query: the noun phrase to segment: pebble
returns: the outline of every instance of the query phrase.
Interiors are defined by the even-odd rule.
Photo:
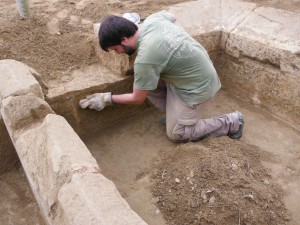
[[[207,199],[207,195],[206,195],[205,191],[202,191],[201,193],[201,197],[204,201],[205,200]]]
[[[265,179],[263,182],[264,184],[268,186],[270,184],[268,180],[269,179]]]
[[[194,176],[194,171],[192,169],[190,172],[190,177],[193,178]]]
[[[209,200],[209,204],[212,204],[210,205],[214,204],[215,200],[215,197],[213,195]]]
[[[262,208],[263,209],[267,209],[268,208],[268,204],[266,202]]]
[[[160,199],[158,198],[160,197],[156,197],[152,198],[151,202],[154,204],[158,203]]]
[[[281,202],[276,202],[275,205],[277,208],[281,207]]]
[[[242,196],[243,200],[245,198],[251,199],[254,199],[254,196],[251,194],[247,194]]]
[[[272,220],[275,220],[277,216],[276,216],[275,212],[271,211],[270,212],[270,216]]]
[[[237,165],[233,163],[231,166],[232,170],[237,170],[238,168],[238,166]]]
[[[160,210],[158,209],[155,210],[155,215],[159,215],[160,214]]]
[[[178,183],[180,183],[180,180],[177,178],[175,178],[175,182]]]
[[[235,176],[234,175],[230,175],[229,178],[230,180],[235,179]]]
[[[212,188],[207,190],[206,192],[207,194],[210,193],[214,192],[215,190],[213,186]]]

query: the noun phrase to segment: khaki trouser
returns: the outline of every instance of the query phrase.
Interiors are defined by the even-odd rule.
[[[148,99],[158,108],[163,111],[166,111],[166,127],[167,135],[171,141],[178,142],[195,141],[203,139],[209,135],[213,135],[217,137],[226,135],[230,132],[234,132],[238,130],[239,126],[239,121],[238,116],[235,112],[222,115],[217,117],[206,119],[201,119],[202,112],[210,101],[210,100],[203,103],[191,106],[183,102],[179,97],[175,95],[171,89],[169,84],[166,85],[163,81],[160,81],[156,90],[149,92]]]

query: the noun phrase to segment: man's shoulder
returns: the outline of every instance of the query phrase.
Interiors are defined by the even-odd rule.
[[[169,12],[165,10],[162,10],[162,11],[152,14],[146,18],[144,22],[145,24],[150,23],[156,21],[162,21],[175,22],[175,20],[176,20],[174,15]]]

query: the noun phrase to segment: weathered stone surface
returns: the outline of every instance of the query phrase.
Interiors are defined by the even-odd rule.
[[[68,93],[73,93],[97,86],[101,89],[101,86],[109,85],[110,84],[121,81],[127,78],[123,76],[120,76],[113,72],[108,68],[100,64],[94,64],[87,67],[82,68],[73,71],[71,75],[72,79],[60,86],[52,88],[49,91],[46,98],[48,99],[52,99],[58,96],[68,95]]]
[[[23,95],[25,96],[8,97],[3,100],[2,103],[1,113],[5,124],[8,131],[13,141],[13,142],[17,140],[20,135],[26,131],[35,127],[42,123],[46,115],[50,113],[54,113],[50,106],[43,100],[33,95]]]
[[[238,61],[236,61],[231,57],[223,53],[216,64],[222,83],[226,89],[242,98],[262,107],[283,118],[287,121],[296,124],[300,124],[300,98],[299,77],[290,75],[279,70],[278,68],[271,65],[267,65],[248,58],[243,58]]]
[[[300,59],[299,55],[300,49],[300,26],[295,26],[300,20],[300,14],[277,9],[260,7],[251,12],[230,34],[226,42],[225,52],[237,58],[244,56],[266,63],[270,63],[280,67],[280,70],[296,76],[300,74]]]
[[[19,160],[14,147],[11,140],[4,123],[0,112],[0,174],[4,173],[8,171],[15,166],[18,161],[19,163]]]
[[[106,225],[110,224],[117,225],[146,225],[146,223],[130,208],[128,204],[121,196],[112,182],[100,174],[74,174],[70,183],[64,185],[59,192],[59,207],[66,213],[64,218],[65,224],[80,225]],[[55,223],[58,225],[62,223]]]
[[[51,219],[56,216],[56,209],[55,205],[57,201],[57,195],[60,188],[66,183],[70,182],[71,178],[74,173],[96,173],[100,171],[98,164],[85,145],[66,121],[63,117],[52,114],[48,114],[40,126],[21,135],[15,145],[18,154],[31,185],[39,203],[45,211],[44,214],[48,216]]]
[[[0,60],[0,80],[1,78],[0,87],[0,101],[5,98],[9,96],[14,96],[30,94],[31,93],[36,96],[43,99],[44,97],[41,87],[30,71],[30,69],[24,64],[20,62],[13,60],[8,59],[4,60]]]
[[[220,15],[221,31],[228,33],[232,31],[237,27],[248,17],[251,12],[257,8],[257,5],[253,3],[244,1],[234,0],[227,0],[225,1],[219,1],[220,9]]]
[[[220,31],[221,26],[220,15],[221,8],[220,7],[220,0],[203,0],[201,1],[196,1],[179,4],[169,7],[170,12],[175,15],[176,19],[176,24],[183,28],[187,32],[193,36],[197,36],[209,32],[216,31]]]
[[[243,35],[239,33],[232,33],[228,36],[230,36],[227,40],[225,51],[228,55],[230,55],[236,58],[241,58],[245,56],[246,56],[255,60],[263,62],[263,63],[272,64],[279,67],[280,61],[280,50],[275,48],[272,48],[269,44],[267,40],[260,40],[260,41],[253,39],[249,38],[247,35]]]

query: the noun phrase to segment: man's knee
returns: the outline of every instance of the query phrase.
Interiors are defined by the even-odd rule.
[[[167,136],[172,142],[179,143],[184,143],[189,141],[190,139],[190,134],[187,133],[186,130],[185,126],[180,124],[176,124],[175,127],[167,129]]]
[[[199,129],[200,124],[198,123],[201,122],[199,119],[191,118],[193,119],[178,119],[178,120],[174,127],[168,127],[167,125],[167,135],[169,139],[173,142],[178,143],[184,143],[190,141],[197,141],[205,139],[207,136],[203,129]]]
[[[185,140],[179,137],[175,137],[172,135],[167,135],[168,139],[173,142],[176,143],[185,143],[189,142],[189,139],[185,139]]]

